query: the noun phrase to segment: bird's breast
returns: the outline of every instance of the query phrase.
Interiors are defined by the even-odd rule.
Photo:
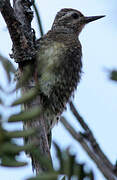
[[[39,77],[40,89],[43,94],[48,97],[50,104],[51,107],[56,114],[61,113],[65,107],[66,103],[68,102],[71,95],[77,86],[78,81],[79,83],[80,77],[82,64],[81,63],[81,48],[78,46],[73,46],[72,44],[68,46],[64,43],[58,42],[51,42],[46,45],[41,46],[41,48],[38,55],[38,71],[40,75]]]

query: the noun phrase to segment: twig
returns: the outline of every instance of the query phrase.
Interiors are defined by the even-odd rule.
[[[98,143],[97,143],[95,138],[92,132],[88,126],[78,112],[75,108],[72,102],[70,102],[70,108],[72,112],[76,118],[77,120],[83,128],[85,131],[86,136],[85,136],[87,140],[88,140],[92,147],[94,151],[100,158],[101,159],[103,159],[103,161],[106,165],[107,167],[111,169],[112,173],[114,169],[114,168],[112,164],[102,151]]]
[[[35,12],[37,19],[38,25],[40,32],[41,36],[45,35],[44,34],[41,20],[39,13],[39,11],[36,6],[34,2],[33,5],[32,5],[35,11]]]

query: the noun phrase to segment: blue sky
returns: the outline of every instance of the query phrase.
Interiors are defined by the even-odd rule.
[[[91,23],[86,26],[83,31],[80,35],[80,40],[82,44],[83,52],[83,74],[82,79],[75,93],[74,103],[92,130],[98,142],[106,154],[113,163],[116,161],[117,157],[116,129],[117,125],[116,114],[116,104],[117,94],[116,92],[117,84],[113,82],[108,79],[108,72],[104,69],[110,69],[117,68],[117,55],[116,51],[117,41],[117,0],[74,0],[70,1],[62,0],[54,0],[48,1],[40,0],[38,5],[43,22],[44,31],[45,33],[50,29],[55,16],[58,11],[62,8],[68,7],[73,8],[80,10],[83,14],[88,16],[93,15],[106,15],[106,17],[97,21]],[[91,169],[93,168],[96,176],[96,180],[104,180],[104,178],[86,154],[82,149],[63,127],[59,122],[53,130],[53,139],[63,148],[70,146],[77,155],[79,160],[87,163]],[[22,180],[29,175],[32,174],[31,170],[31,166],[17,169],[11,169],[0,167],[0,178],[7,180]],[[0,53],[1,53],[8,57],[8,55],[11,51],[11,41],[7,32],[5,23],[3,23],[3,19],[0,17],[1,26],[0,31],[0,38],[1,42],[0,49]],[[80,130],[80,127],[72,116],[69,109],[64,114],[72,125],[77,129]],[[8,86],[5,82],[4,73],[0,67],[0,82],[5,86],[3,87],[8,88]],[[15,96],[7,98],[7,103],[17,97]],[[52,156],[55,164],[55,153],[52,147]],[[23,152],[21,158],[31,161],[25,156]],[[17,126],[18,129],[22,129],[22,125],[20,122]],[[33,26],[36,27],[36,23],[35,19],[33,22]],[[9,127],[14,129],[16,125]],[[39,37],[38,29],[36,36]],[[10,114],[9,110],[7,114]]]

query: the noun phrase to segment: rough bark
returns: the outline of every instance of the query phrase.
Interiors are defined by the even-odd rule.
[[[35,66],[33,66],[35,63],[35,56],[36,52],[35,45],[35,39],[34,32],[31,27],[31,22],[33,18],[33,13],[31,9],[31,1],[27,0],[14,0],[13,3],[13,8],[11,5],[9,0],[5,0],[7,1],[2,1],[4,2],[0,8],[1,12],[2,15],[7,25],[11,39],[13,43],[13,49],[12,47],[13,52],[12,56],[19,65],[21,77],[25,72],[25,68],[26,66],[31,64],[31,70],[33,67],[33,72],[30,78],[23,88],[22,89],[22,94],[23,94],[31,89],[35,87],[36,84],[34,75],[35,73]],[[46,157],[50,159],[50,152],[44,123],[43,114],[42,115],[31,121],[23,124],[25,129],[34,128],[36,127],[38,130],[35,136],[28,138],[28,143],[36,143],[35,147],[36,151],[38,149],[42,156]],[[33,101],[24,105],[25,111],[31,111],[29,110],[36,106],[41,107],[40,97],[38,95]],[[33,165],[35,169],[37,174],[43,171],[48,171],[46,170],[48,169],[41,165],[39,161],[31,154]],[[33,81],[33,85],[32,87],[32,83]]]

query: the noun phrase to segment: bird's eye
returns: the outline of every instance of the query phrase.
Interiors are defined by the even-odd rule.
[[[77,13],[73,13],[72,16],[74,19],[78,19],[79,17],[79,15]]]

